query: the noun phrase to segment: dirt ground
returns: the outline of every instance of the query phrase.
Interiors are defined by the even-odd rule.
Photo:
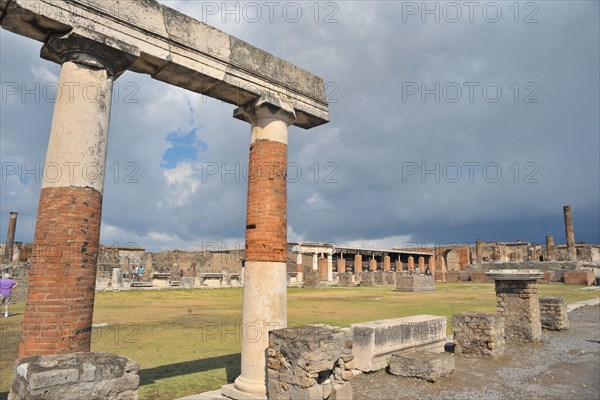
[[[474,358],[455,354],[456,368],[452,375],[434,383],[391,375],[384,371],[360,375],[352,381],[355,400],[378,399],[386,400],[397,399],[528,399],[584,400],[591,399],[600,399],[600,306],[585,306],[569,312],[570,330],[558,332],[544,330],[541,343],[526,345],[507,345],[505,354],[498,359]]]

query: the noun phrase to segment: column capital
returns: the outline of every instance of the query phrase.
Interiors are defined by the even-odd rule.
[[[266,118],[285,122],[289,126],[293,124],[296,120],[296,114],[294,109],[291,105],[280,99],[274,96],[263,95],[263,96],[235,109],[233,114],[234,118],[239,119],[254,124],[261,119]]]
[[[50,35],[41,49],[40,56],[45,59],[51,61],[61,64],[68,61],[94,68],[105,69],[111,77],[116,78],[128,69],[135,61],[139,56],[139,50],[135,47],[106,36],[94,32],[84,31],[64,34],[56,34]]]

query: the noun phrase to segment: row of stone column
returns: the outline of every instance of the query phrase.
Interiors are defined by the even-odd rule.
[[[332,261],[331,257],[318,257],[317,267],[321,280],[332,281]],[[434,257],[429,256],[428,265],[427,267],[424,255],[418,258],[418,268],[424,273],[428,267],[435,274],[435,262]],[[362,255],[356,254],[354,260],[354,273],[357,274],[363,271]],[[346,273],[346,261],[343,257],[336,260],[338,273]],[[391,270],[391,256],[384,256],[383,261],[383,266],[382,270],[386,272]],[[415,271],[415,258],[409,255],[407,267],[409,271]],[[378,262],[373,257],[369,262],[369,270],[374,271],[378,271]],[[403,263],[400,261],[396,261],[395,266],[396,270],[399,271],[403,269]],[[296,271],[298,275],[303,273],[303,264],[297,264]],[[299,279],[301,282],[301,275]]]
[[[66,174],[51,182],[46,180],[42,183],[34,239],[34,245],[19,357],[90,351],[90,345],[106,160],[113,83],[136,59],[129,54],[91,40],[66,35],[52,37],[43,45],[42,56],[61,64],[59,87],[67,96],[59,96],[55,105],[45,164],[78,167],[93,165],[93,174]],[[251,123],[246,229],[245,284],[243,298],[243,326],[254,325],[263,332],[256,341],[242,341],[241,374],[235,382],[235,388],[243,392],[265,396],[265,352],[268,346],[268,331],[285,327],[287,322],[287,276],[286,269],[287,247],[287,184],[286,179],[288,128],[296,119],[294,108],[276,99],[261,98],[235,110],[234,117]],[[95,91],[92,101],[85,88]]]

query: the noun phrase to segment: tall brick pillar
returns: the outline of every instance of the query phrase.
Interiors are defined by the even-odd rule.
[[[420,256],[418,260],[418,265],[421,272],[422,273],[424,273],[426,269],[425,266],[425,258],[422,256]]]
[[[340,256],[339,260],[338,258],[337,261],[337,270],[338,274],[345,273],[346,271],[346,262],[344,258]]]
[[[402,271],[403,269],[403,265],[401,261],[399,260],[397,260],[395,264],[397,273],[398,271]]]
[[[4,262],[8,263],[12,262],[13,254],[14,241],[16,229],[17,215],[19,214],[16,212],[10,212],[6,241],[5,243]]]
[[[327,259],[324,257],[320,257],[318,260],[318,267],[320,279],[322,281],[327,281],[328,276],[327,265]]]
[[[354,274],[357,275],[361,273],[362,271],[362,255],[358,254],[355,255],[354,266]]]
[[[429,256],[428,261],[429,270],[430,270],[432,275],[435,275],[436,269],[435,261],[435,257],[433,256]]]
[[[369,262],[369,267],[370,271],[376,271],[377,269],[377,264],[378,264],[376,259],[374,258],[372,258]]]
[[[567,205],[563,207],[564,215],[565,227],[567,246],[567,254],[568,260],[572,261],[577,259],[576,249],[575,244],[575,240],[573,224],[572,220],[571,207]]]
[[[408,271],[414,271],[414,258],[413,256],[409,256],[408,259]]]
[[[287,321],[287,183],[286,179],[287,161],[288,126],[296,120],[295,112],[292,107],[275,99],[261,98],[235,110],[234,117],[251,123],[252,129],[250,145],[246,230],[246,246],[245,281],[243,296],[241,374],[235,381],[232,388],[229,384],[221,390],[226,396],[239,398],[239,392],[262,397],[266,396],[266,352],[269,342],[269,330],[285,328]]]
[[[55,104],[45,165],[49,172],[42,183],[34,239],[33,255],[29,275],[29,283],[19,353],[20,357],[90,351],[94,295],[101,220],[102,200],[113,81],[133,62],[136,50],[128,46],[112,42],[128,54],[71,33],[63,36],[51,36],[42,48],[42,57],[61,64],[59,83],[60,93]]]
[[[391,267],[391,260],[390,256],[386,255],[383,260],[383,271],[390,271]]]
[[[547,236],[546,237],[546,260],[549,261],[555,261],[556,259],[556,250],[554,242],[553,236],[549,235]]]

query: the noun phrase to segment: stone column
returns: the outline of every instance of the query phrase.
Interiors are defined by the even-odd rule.
[[[313,253],[312,258],[312,269],[313,271],[317,271],[318,269],[318,257],[317,253]]]
[[[296,279],[298,283],[302,283],[303,281],[303,276],[304,270],[302,262],[302,253],[298,253],[297,257],[296,266],[296,270],[297,276],[296,274]]]
[[[408,259],[408,271],[414,271],[414,258],[413,256],[409,256]]]
[[[246,243],[245,282],[243,294],[241,374],[235,381],[233,387],[227,385],[222,388],[223,395],[236,398],[252,396],[266,397],[266,352],[269,342],[268,331],[285,327],[287,323],[287,183],[286,179],[287,159],[288,128],[295,120],[295,112],[292,107],[275,99],[261,98],[235,110],[234,117],[251,123],[252,128],[250,144],[248,190],[246,229]]]
[[[495,285],[498,316],[504,318],[506,341],[513,343],[535,342],[540,340],[542,331],[537,280],[543,278],[543,273],[536,270],[505,270],[501,271],[491,271],[485,274],[495,280]]]
[[[327,281],[333,281],[333,258],[332,254],[328,254],[327,257]]]
[[[17,218],[18,212],[10,212],[6,241],[5,243],[4,262],[8,263],[12,263],[13,253],[14,242],[16,227]]]
[[[29,282],[19,354],[19,358],[32,356],[90,351],[94,297],[100,230],[105,167],[113,82],[134,60],[137,50],[124,44],[102,38],[92,41],[70,33],[63,36],[51,36],[42,48],[41,56],[61,64],[59,83],[60,94],[55,104],[45,165],[47,173],[42,183],[34,239],[33,255],[29,275]],[[118,46],[118,50],[99,43],[105,42]]]
[[[422,256],[420,256],[418,260],[418,265],[421,272],[422,273],[426,272],[425,271],[425,258]]]
[[[318,260],[318,267],[320,279],[322,281],[326,281],[328,280],[327,259],[324,257],[320,257]]]
[[[480,239],[476,239],[476,243],[475,247],[476,253],[476,261],[478,262],[482,262],[483,260],[483,241]]]
[[[357,275],[361,273],[362,271],[362,255],[358,254],[355,255],[354,266],[354,274]]]
[[[391,260],[390,256],[386,255],[383,260],[383,271],[390,271],[391,267]]]
[[[549,235],[547,236],[546,237],[546,260],[549,261],[555,261],[556,259],[556,251],[553,236]]]
[[[372,258],[369,263],[369,267],[370,271],[376,271],[377,269],[377,260],[374,258]]]
[[[575,244],[575,240],[573,224],[572,220],[571,207],[567,205],[563,207],[564,215],[565,227],[567,246],[567,256],[568,260],[572,261],[577,259],[576,249]]]
[[[337,268],[338,274],[341,274],[346,272],[346,262],[344,258],[340,257],[341,258],[337,259]]]

